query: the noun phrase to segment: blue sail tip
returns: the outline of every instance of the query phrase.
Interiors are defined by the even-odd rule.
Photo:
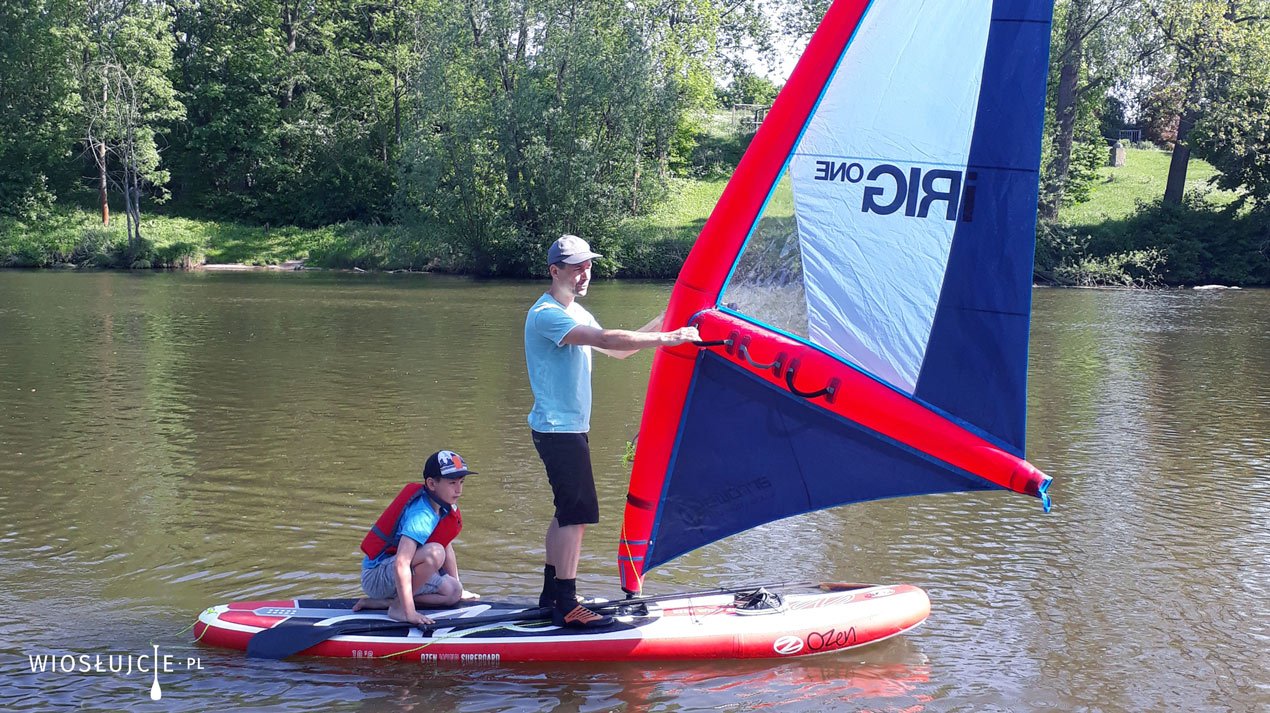
[[[1037,489],[1037,494],[1040,498],[1042,502],[1044,512],[1050,513],[1052,505],[1051,499],[1048,493],[1048,489],[1052,483],[1052,477],[1048,476],[1044,476]]]

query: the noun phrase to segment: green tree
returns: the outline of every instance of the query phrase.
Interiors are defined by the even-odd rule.
[[[432,12],[434,0],[388,0],[371,4],[327,0],[170,0],[176,9],[178,76],[190,112],[187,124],[174,127],[174,142],[181,164],[178,193],[216,212],[250,216],[262,221],[314,225],[350,219],[389,218],[402,145],[403,125],[410,117],[408,85],[413,68],[414,22]]]
[[[1217,98],[1210,109],[1197,122],[1191,135],[1192,145],[1197,155],[1211,163],[1221,172],[1216,181],[1217,185],[1228,190],[1243,190],[1243,198],[1253,202],[1265,210],[1270,210],[1270,2],[1258,8],[1263,14],[1257,19],[1250,15],[1243,16],[1250,30],[1244,34],[1239,51],[1234,57],[1227,81],[1229,89]]]
[[[1100,128],[1100,118],[1105,109],[1107,91],[1122,74],[1123,58],[1115,49],[1125,26],[1125,10],[1130,0],[1061,0],[1056,3],[1052,38],[1046,120],[1044,161],[1039,212],[1041,220],[1056,221],[1059,209],[1065,202],[1079,202],[1087,198],[1098,167],[1104,163],[1107,149]]]
[[[719,36],[752,26],[733,16],[757,10],[749,3],[727,5],[713,0],[636,0],[622,4],[585,0],[487,0],[460,5],[444,4],[420,23],[417,127],[408,143],[403,202],[433,230],[441,231],[466,248],[465,258],[479,272],[522,275],[540,272],[543,245],[564,231],[593,237],[602,251],[620,264],[617,245],[607,240],[615,221],[648,207],[664,190],[664,181],[686,158],[705,108],[713,105],[714,70],[723,65]]]
[[[1159,102],[1166,102],[1171,113],[1178,117],[1175,143],[1164,198],[1165,203],[1176,205],[1182,201],[1191,146],[1190,136],[1194,126],[1251,76],[1264,76],[1265,57],[1262,53],[1270,20],[1270,0],[1143,0],[1144,21],[1141,36],[1147,46],[1157,49],[1147,74],[1152,80],[1145,90]]]
[[[719,91],[720,101],[727,106],[738,104],[746,104],[769,105],[774,101],[779,88],[768,78],[743,70],[735,74],[726,88]]]
[[[788,0],[777,5],[774,10],[778,18],[778,22],[787,36],[799,40],[806,41],[813,34],[834,0]]]
[[[73,8],[71,0],[0,0],[0,212],[28,219],[38,217],[56,200],[57,193],[67,190],[73,182],[71,150],[76,132],[75,116],[79,110],[75,79],[70,62]]]
[[[281,50],[269,37],[270,25],[266,15],[277,6],[264,0],[222,1],[173,0],[178,86],[187,109],[187,120],[172,127],[174,174],[173,190],[178,200],[194,202],[217,213],[251,216],[257,214],[260,177],[277,154],[279,113],[272,80]]]
[[[84,144],[97,172],[103,222],[109,222],[107,195],[110,185],[124,198],[130,254],[135,255],[141,250],[140,208],[143,191],[161,200],[170,174],[161,165],[158,137],[167,123],[185,116],[171,81],[173,42],[170,10],[160,5],[129,0],[91,0],[85,4],[78,79],[83,106],[82,122]]]
[[[470,264],[482,272],[529,274],[540,260],[536,244],[550,231],[594,234],[629,194],[624,190],[634,175],[632,160],[645,160],[634,151],[632,127],[644,121],[632,101],[645,96],[648,59],[640,50],[636,28],[622,26],[620,9],[603,3],[493,2],[441,8],[424,23],[420,39],[419,124],[411,145],[408,169],[411,180],[406,201],[459,244],[466,244]]]
[[[1196,126],[1191,136],[1197,155],[1214,165],[1220,172],[1216,182],[1219,187],[1229,190],[1243,190],[1243,198],[1253,201],[1263,208],[1270,208],[1270,89],[1263,85],[1243,87],[1233,92],[1221,102],[1220,109],[1208,113]]]

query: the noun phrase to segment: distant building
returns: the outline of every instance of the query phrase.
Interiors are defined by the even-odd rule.
[[[754,104],[732,104],[732,119],[743,133],[755,133],[766,117],[767,113],[770,109],[770,105]]]
[[[1142,141],[1142,128],[1127,127],[1118,130],[1118,134],[1115,140],[1125,141],[1131,143],[1137,143]]]

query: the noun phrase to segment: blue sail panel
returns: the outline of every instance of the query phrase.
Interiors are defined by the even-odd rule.
[[[766,522],[846,503],[917,494],[992,489],[1000,488],[819,408],[811,402],[780,389],[716,354],[708,353],[699,357],[681,426],[644,564],[646,570],[709,543]]]
[[[1009,2],[995,14],[986,50],[986,65],[999,69],[984,74],[969,163],[980,187],[971,220],[958,222],[915,396],[989,434],[1018,456],[1023,454],[1025,432],[1026,376],[1040,144],[1034,132],[1019,132],[1016,127],[1039,126],[1044,117],[1045,85],[1034,79],[1045,75],[1048,55],[1045,51],[1050,31],[1047,2]]]

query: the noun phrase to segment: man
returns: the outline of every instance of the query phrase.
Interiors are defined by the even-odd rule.
[[[443,449],[429,456],[424,465],[422,487],[417,483],[406,486],[380,517],[363,542],[362,587],[367,596],[357,602],[352,610],[387,608],[389,618],[421,626],[433,624],[433,620],[417,611],[417,607],[434,608],[452,605],[464,598],[476,598],[464,590],[459,580],[453,540],[462,529],[462,519],[457,503],[462,493],[464,477],[473,475],[460,455]]]
[[[588,629],[607,625],[612,621],[581,604],[576,593],[576,574],[585,526],[598,522],[599,514],[588,441],[591,395],[592,348],[614,358],[624,358],[638,350],[661,346],[674,346],[700,339],[696,327],[686,327],[670,332],[652,331],[661,327],[661,314],[638,331],[604,329],[576,300],[587,294],[593,259],[601,258],[578,236],[564,235],[550,247],[547,255],[552,287],[529,309],[524,330],[527,368],[535,402],[528,418],[536,448],[544,464],[553,493],[555,513],[546,534],[544,580],[539,606],[552,607],[554,624]]]

